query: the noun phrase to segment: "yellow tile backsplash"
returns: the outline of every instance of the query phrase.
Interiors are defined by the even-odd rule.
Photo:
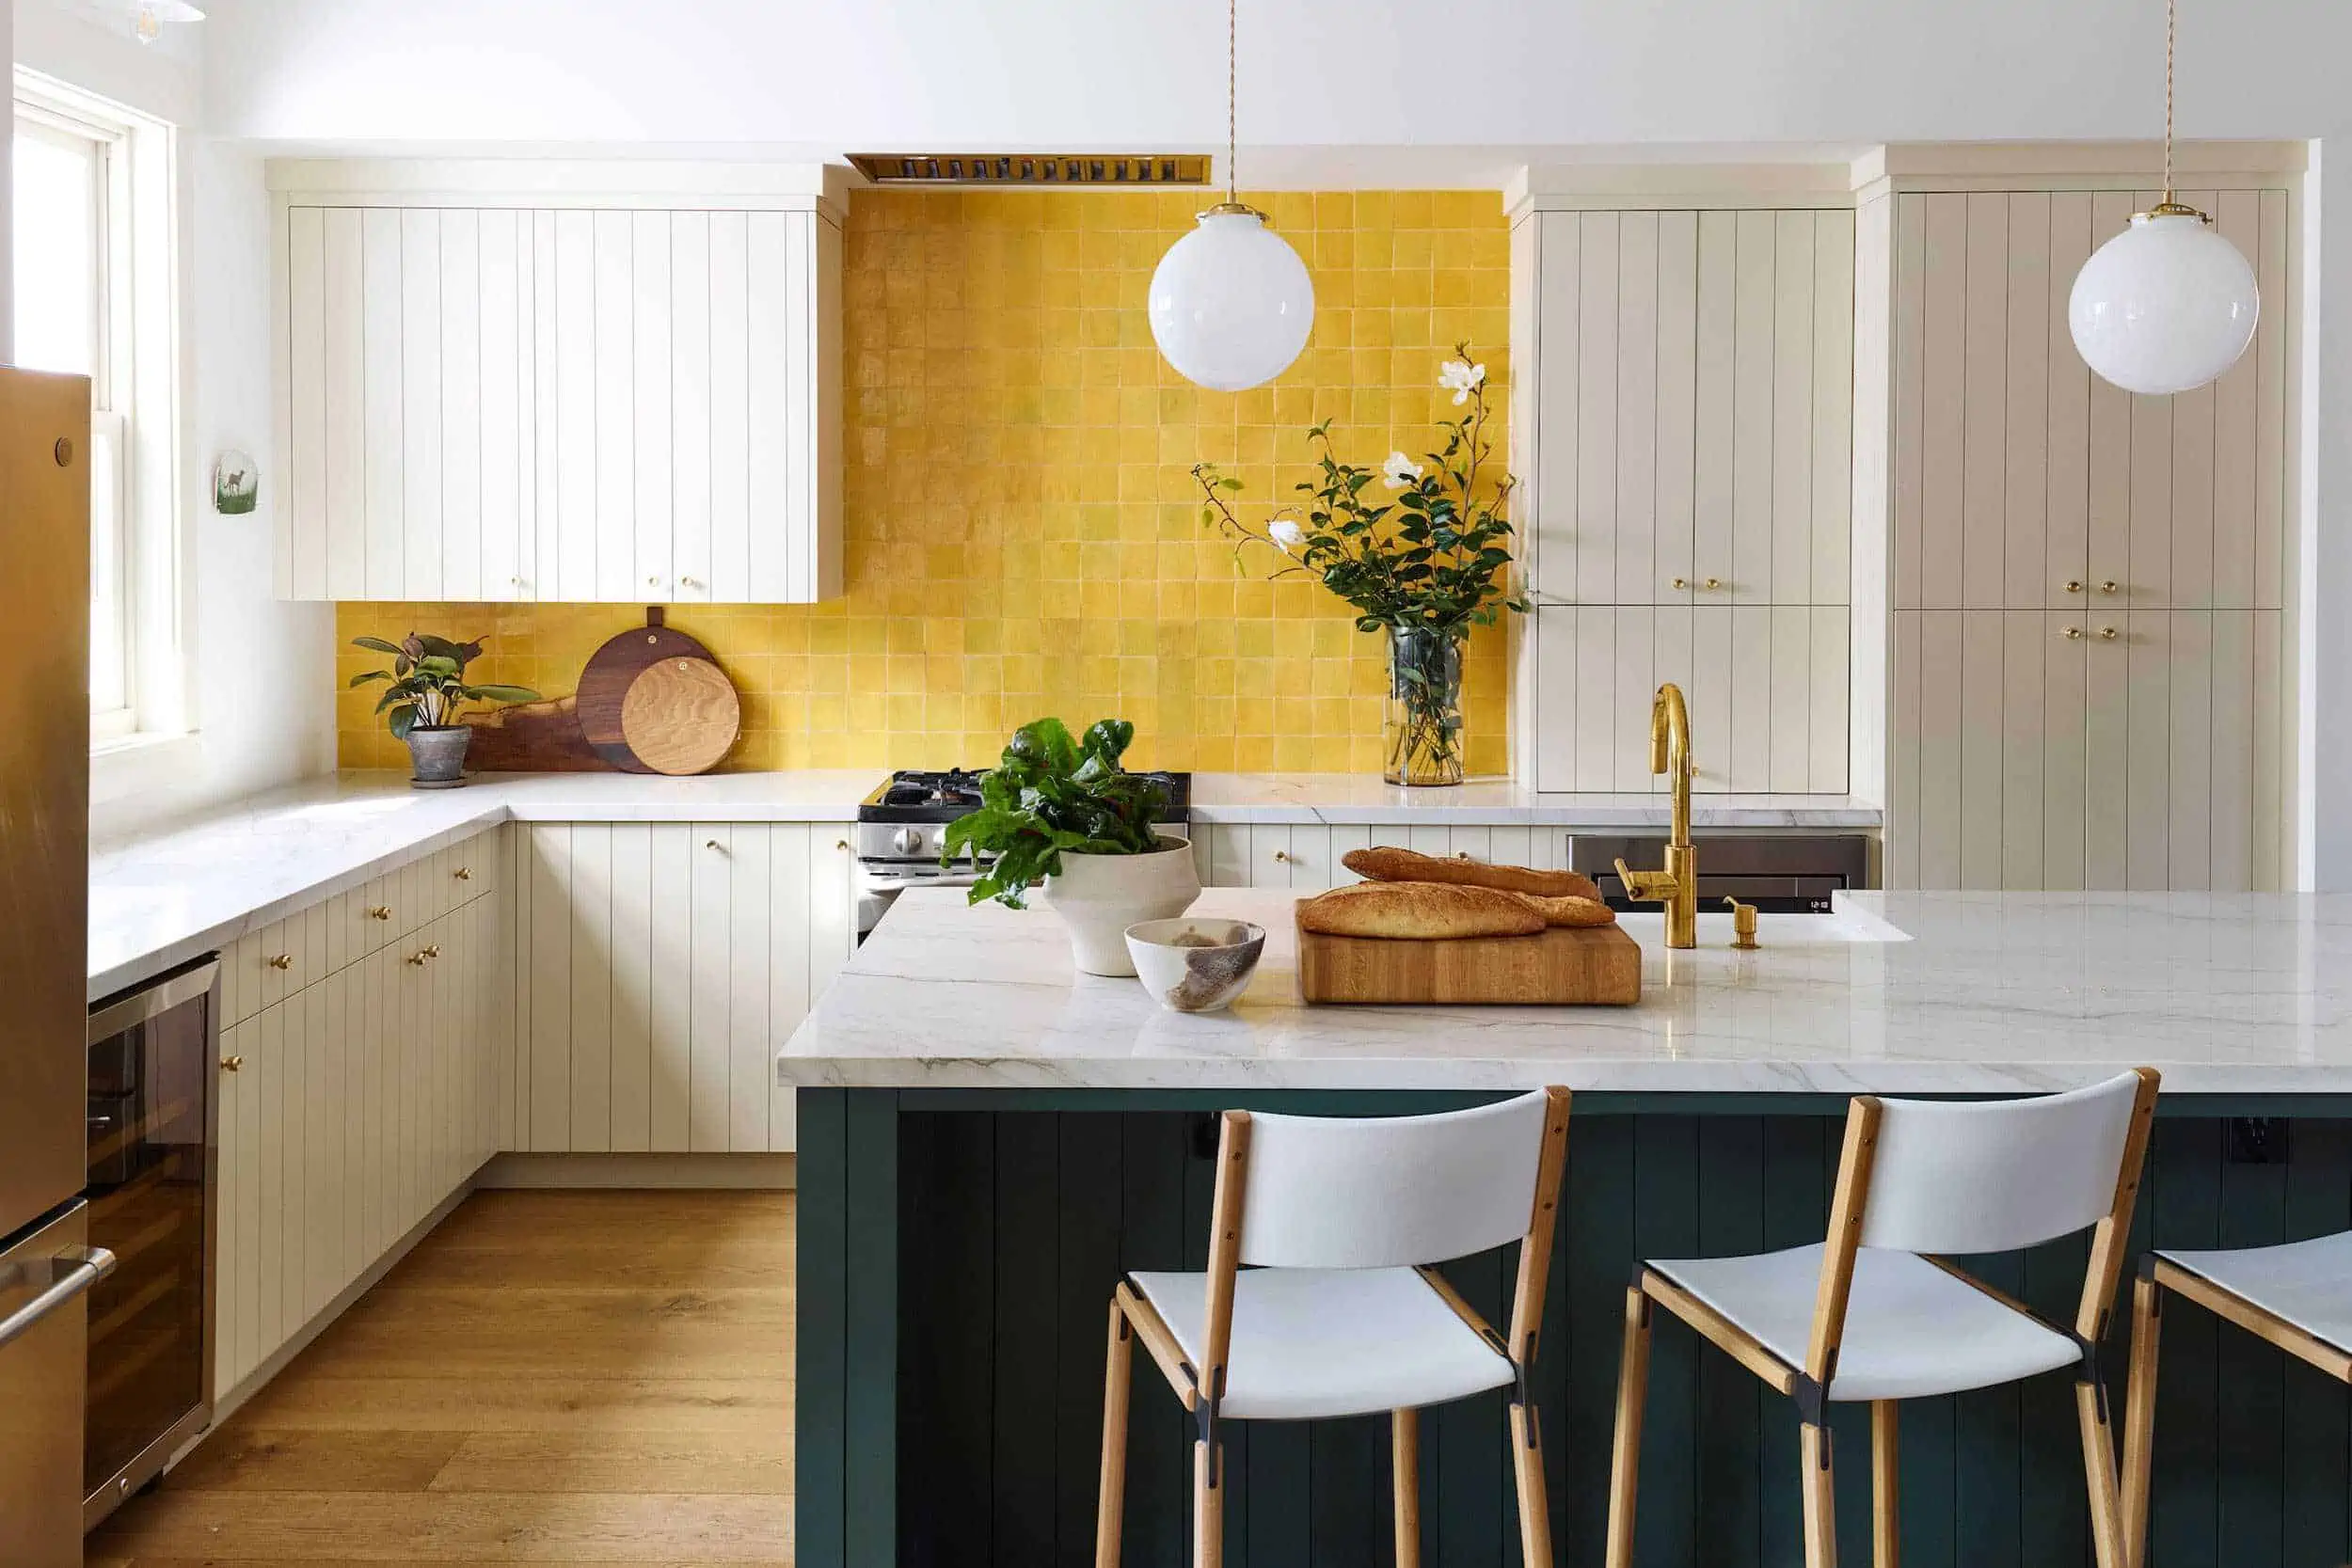
[[[743,695],[744,731],[725,768],[939,767],[993,762],[1012,726],[1048,713],[1080,725],[1114,714],[1136,721],[1134,765],[1210,770],[1376,771],[1384,661],[1380,637],[1356,632],[1349,609],[1308,578],[1271,581],[1202,525],[1188,467],[1207,459],[1245,482],[1244,507],[1267,508],[1307,472],[1307,426],[1336,418],[1342,455],[1373,465],[1391,450],[1424,452],[1452,404],[1436,377],[1455,341],[1470,341],[1497,389],[1492,429],[1506,428],[1508,242],[1495,192],[1279,193],[1248,197],[1310,262],[1318,308],[1308,349],[1274,385],[1235,395],[1183,382],[1155,351],[1145,312],[1150,274],[1209,198],[1190,193],[863,191],[850,200],[845,245],[844,596],[817,606],[672,607],[671,624],[708,644]],[[347,603],[338,608],[338,684],[380,661],[348,640],[418,629],[489,640],[477,677],[567,693],[596,645],[643,619],[635,606]],[[1467,764],[1472,772],[1501,771],[1506,752],[1503,635],[1492,627],[1473,636],[1466,663]],[[345,767],[403,765],[364,689],[339,700],[340,754]]]

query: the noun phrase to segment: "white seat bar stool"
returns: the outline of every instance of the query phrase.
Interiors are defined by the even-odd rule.
[[[2217,1251],[2156,1250],[2142,1257],[2134,1291],[2134,1316],[2125,1418],[2122,1498],[2131,1568],[2144,1562],[2160,1338],[2166,1291],[2188,1300],[2336,1378],[2352,1385],[2352,1230],[2274,1246]]]
[[[1228,1419],[1306,1419],[1390,1412],[1391,1419],[1396,1564],[1419,1568],[1419,1409],[1500,1387],[1510,1387],[1509,1422],[1524,1560],[1533,1568],[1552,1563],[1539,1428],[1525,1379],[1536,1351],[1565,1153],[1570,1092],[1554,1086],[1469,1110],[1409,1117],[1346,1118],[1226,1112],[1222,1118],[1206,1273],[1135,1273],[1116,1287],[1110,1302],[1096,1554],[1097,1568],[1118,1568],[1121,1544],[1132,1340],[1138,1338],[1195,1421],[1193,1534],[1195,1568],[1219,1568],[1225,1484],[1220,1425]],[[1518,1242],[1520,1251],[1508,1335],[1499,1334],[1429,1265]]]
[[[2142,1068],[2066,1094],[1970,1103],[1853,1098],[1824,1243],[1747,1258],[1645,1261],[1628,1291],[1606,1550],[1607,1568],[1632,1568],[1638,1468],[1653,1307],[1662,1307],[1797,1404],[1801,1424],[1802,1512],[1806,1568],[1835,1568],[1834,1462],[1824,1406],[1829,1401],[1871,1404],[1874,1562],[1891,1568],[1899,1562],[1898,1401],[1986,1387],[2072,1367],[2098,1568],[2126,1568],[2115,1451],[2095,1354],[2115,1298],[2158,1087],[2157,1072]],[[1950,1257],[2017,1250],[2093,1227],[2089,1267],[2072,1329],[2050,1323],[1947,1260]]]

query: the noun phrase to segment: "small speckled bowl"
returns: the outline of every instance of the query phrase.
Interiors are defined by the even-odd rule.
[[[1267,932],[1263,927],[1248,922],[1213,917],[1186,916],[1143,922],[1128,927],[1123,935],[1140,982],[1164,1006],[1178,1012],[1207,1012],[1224,1008],[1246,990],[1262,955]]]

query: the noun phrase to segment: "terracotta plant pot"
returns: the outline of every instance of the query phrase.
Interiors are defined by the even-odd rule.
[[[1062,871],[1042,882],[1042,898],[1068,927],[1076,967],[1084,973],[1103,976],[1134,976],[1136,972],[1125,942],[1126,927],[1143,921],[1173,918],[1184,913],[1201,894],[1189,843],[1162,833],[1158,851],[1133,855],[1101,855],[1064,850],[1060,858]]]
[[[444,788],[459,786],[465,782],[463,766],[472,732],[469,725],[414,726],[405,738],[412,758],[412,788]]]

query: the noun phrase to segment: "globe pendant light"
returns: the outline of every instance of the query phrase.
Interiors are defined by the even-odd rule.
[[[2210,216],[2174,199],[2172,185],[2173,0],[2167,0],[2165,191],[2160,204],[2131,218],[2129,228],[2102,245],[2080,269],[2070,295],[2069,323],[2078,351],[2093,372],[2128,392],[2160,395],[2189,390],[2216,380],[2242,356],[2255,330],[2261,303],[2254,273],[2240,250],[2218,231]]]
[[[1197,229],[1171,246],[1155,269],[1149,291],[1148,312],[1153,337],[1164,357],[1186,379],[1216,390],[1241,391],[1271,380],[1294,362],[1307,342],[1313,320],[1313,288],[1305,265],[1293,247],[1267,228],[1264,214],[1238,201],[1235,195],[1235,41],[1233,0],[1229,0],[1229,118],[1228,198],[1199,214]]]

